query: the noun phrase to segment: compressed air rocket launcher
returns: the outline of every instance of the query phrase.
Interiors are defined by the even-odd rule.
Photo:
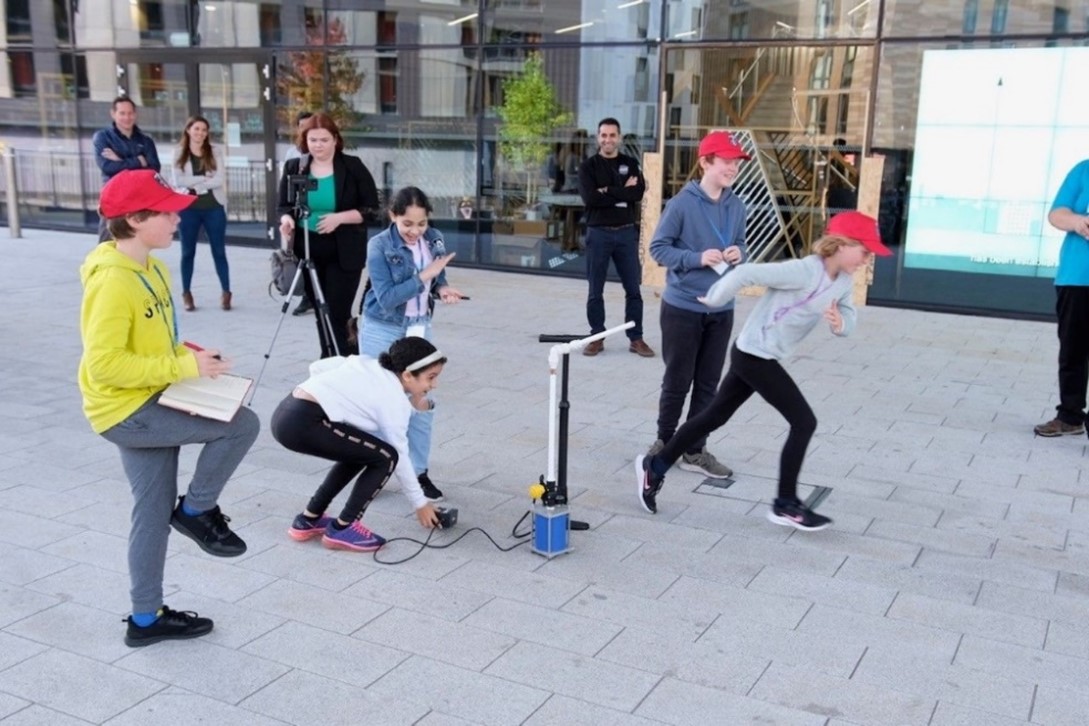
[[[549,558],[569,552],[570,511],[567,505],[555,503],[555,489],[540,483],[530,487],[530,495],[534,502],[531,510],[532,524],[532,534],[531,547],[533,552]]]
[[[568,373],[570,354],[582,350],[590,343],[633,327],[635,323],[630,322],[587,337],[540,335],[540,342],[559,342],[549,350],[549,403],[547,476],[541,476],[539,483],[529,487],[533,505],[530,512],[532,519],[532,551],[548,558],[569,552],[569,534],[571,530],[589,530],[588,523],[571,519],[568,504],[566,473],[569,404],[568,399]]]

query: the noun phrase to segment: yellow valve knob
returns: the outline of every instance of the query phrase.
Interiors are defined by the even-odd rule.
[[[545,487],[541,484],[538,483],[531,486],[530,485],[529,492],[531,499],[536,500],[540,499],[544,495],[545,491]]]

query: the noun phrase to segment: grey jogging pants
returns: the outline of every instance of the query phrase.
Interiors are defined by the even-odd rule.
[[[157,394],[125,420],[102,433],[105,439],[118,446],[133,495],[128,557],[133,612],[155,612],[163,605],[163,580],[171,517],[178,492],[178,460],[181,446],[188,444],[203,444],[186,495],[188,506],[201,511],[214,508],[225,485],[257,437],[260,426],[256,413],[244,407],[227,423],[192,415],[159,405]]]

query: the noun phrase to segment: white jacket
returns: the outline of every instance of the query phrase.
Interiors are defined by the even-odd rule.
[[[398,461],[394,474],[401,484],[402,490],[415,510],[427,504],[411,464],[408,448],[407,431],[413,408],[402,385],[395,374],[379,365],[377,360],[364,356],[322,358],[310,365],[310,378],[297,386],[315,398],[331,422],[345,423],[385,441],[398,452]]]
[[[184,168],[175,163],[172,167],[173,174],[172,181],[173,186],[182,189],[193,189],[199,194],[211,191],[216,199],[225,208],[227,204],[227,197],[225,183],[226,171],[221,150],[217,145],[213,144],[212,151],[216,166],[215,170],[212,175],[193,175],[192,159],[185,163]]]

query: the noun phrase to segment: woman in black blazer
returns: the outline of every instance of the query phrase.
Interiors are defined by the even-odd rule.
[[[309,230],[309,255],[328,306],[333,338],[329,339],[320,314],[316,315],[322,357],[354,354],[357,350],[348,341],[348,327],[352,306],[366,260],[367,233],[364,220],[368,211],[379,207],[377,190],[372,175],[358,158],[343,153],[343,140],[338,127],[331,117],[323,113],[315,113],[300,126],[298,147],[304,156],[286,161],[279,187],[280,230],[283,239],[292,241],[294,254],[301,259],[308,255],[304,245],[305,236],[293,200],[289,200],[289,178],[303,174],[309,178],[311,189],[307,192],[309,213],[305,223]],[[317,307],[311,280],[304,274],[306,297]]]

